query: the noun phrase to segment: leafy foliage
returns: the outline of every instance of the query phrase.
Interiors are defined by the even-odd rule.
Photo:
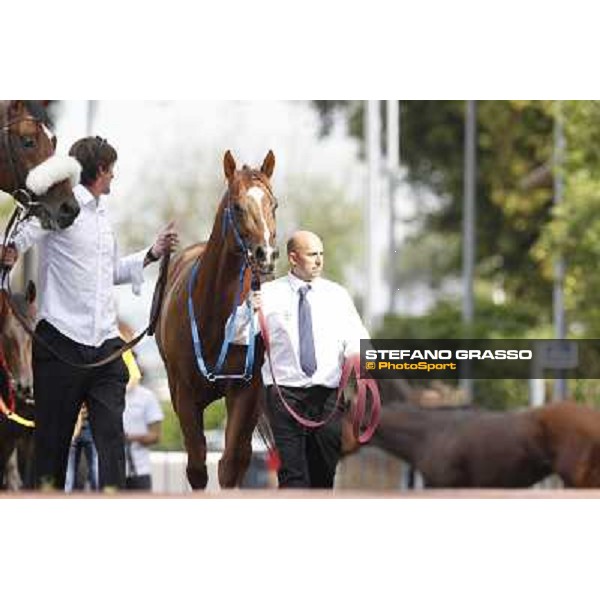
[[[534,249],[537,258],[547,278],[551,278],[556,256],[563,255],[566,266],[566,272],[564,289],[568,320],[571,324],[571,334],[592,338],[600,338],[600,309],[597,302],[600,292],[600,275],[595,267],[600,257],[600,223],[598,216],[600,209],[600,152],[597,141],[600,137],[600,101],[564,102],[563,109],[565,122],[566,148],[565,165],[563,173],[565,184],[563,201],[553,210],[551,222],[543,231]]]
[[[550,319],[551,284],[534,251],[537,240],[551,216],[553,190],[551,172],[553,141],[553,107],[551,102],[531,101],[478,101],[477,150],[478,175],[476,195],[477,203],[477,275],[498,283],[510,295],[508,299],[532,302],[541,308],[540,318]],[[458,274],[461,268],[460,238],[462,229],[464,132],[464,101],[404,101],[400,103],[401,121],[400,159],[407,168],[407,178],[416,188],[423,186],[439,196],[441,204],[435,211],[425,206],[421,229],[407,240],[411,259],[417,256],[426,257],[432,285],[436,287],[435,280]],[[348,103],[349,118],[354,125],[350,130],[362,137],[362,119],[357,118],[356,104]],[[331,105],[321,103],[316,106],[323,113],[325,123],[332,112],[343,108],[344,104],[338,100]],[[409,269],[405,260],[399,274],[402,281],[410,281],[407,276],[420,277],[421,268]]]

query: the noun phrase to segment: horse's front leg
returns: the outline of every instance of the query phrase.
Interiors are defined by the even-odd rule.
[[[225,448],[218,466],[219,481],[221,488],[229,488],[240,486],[251,460],[252,452],[251,440],[258,416],[258,404],[259,396],[262,391],[262,387],[259,377],[254,377],[250,384],[242,386],[236,385],[231,385],[226,395],[227,421],[225,436]]]
[[[187,456],[187,462],[186,475],[193,490],[205,489],[208,482],[208,475],[206,465],[206,442],[204,430],[203,410],[198,403],[197,393],[192,387],[179,384],[175,384],[171,389],[174,405],[183,435]]]

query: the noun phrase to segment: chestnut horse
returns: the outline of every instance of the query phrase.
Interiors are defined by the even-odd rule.
[[[245,166],[239,171],[231,154],[228,150],[224,157],[224,169],[228,188],[220,203],[208,242],[196,244],[184,250],[172,260],[168,274],[162,311],[156,330],[158,347],[166,367],[173,406],[181,426],[188,458],[187,477],[193,489],[204,489],[207,483],[206,444],[204,433],[203,411],[213,401],[225,396],[227,413],[224,451],[218,467],[219,484],[223,487],[240,486],[251,458],[251,439],[259,415],[262,386],[260,372],[263,356],[262,343],[258,341],[252,369],[246,353],[252,346],[227,345],[226,325],[232,313],[248,293],[252,278],[263,278],[272,275],[278,253],[275,247],[275,201],[270,182],[275,163],[274,154],[270,150],[259,171]]]
[[[62,229],[70,226],[79,213],[79,205],[72,192],[72,187],[79,182],[80,165],[73,157],[53,157],[56,145],[56,138],[50,130],[50,123],[42,103],[30,101],[0,101],[0,196],[11,196],[27,210],[27,214],[38,217],[43,227],[47,229]]]
[[[34,405],[32,395],[32,385],[33,381],[32,368],[31,339],[12,312],[7,300],[7,292],[0,289],[0,398],[7,409],[28,420],[32,420]],[[22,449],[28,454],[32,454],[33,430],[15,421],[9,419],[6,414],[0,411],[0,488],[2,487],[6,463],[19,441],[23,441]],[[36,294],[35,286],[30,281],[25,294],[15,294],[11,299],[31,327],[34,323],[36,314],[35,298]]]
[[[374,444],[404,460],[416,468],[422,475],[426,487],[466,488],[515,488],[531,486],[552,474],[558,474],[566,487],[586,488],[600,487],[600,411],[572,402],[560,402],[537,408],[500,412],[471,408],[421,408],[405,403],[393,403],[383,409],[379,426],[373,438]]]

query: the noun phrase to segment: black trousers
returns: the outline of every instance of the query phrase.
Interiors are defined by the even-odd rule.
[[[93,369],[81,369],[67,365],[56,358],[40,344],[34,341],[33,351],[34,388],[36,407],[35,449],[36,479],[37,485],[49,484],[58,489],[64,488],[69,448],[76,420],[83,401],[87,404],[92,432],[98,453],[99,481],[100,489],[109,486],[123,489],[125,485],[124,435],[122,418],[125,404],[125,392],[128,379],[128,372],[123,360],[119,358],[104,366]],[[107,356],[116,349],[122,347],[123,341],[119,338],[108,339],[98,348],[80,344],[63,335],[46,321],[41,321],[35,331],[52,348],[63,357],[77,364],[94,362]]]
[[[291,416],[283,405],[274,386],[266,386],[267,412],[281,461],[278,477],[280,488],[333,488],[335,472],[341,451],[341,423],[342,413],[338,412],[324,427],[308,428],[300,424]],[[284,387],[280,386],[280,390],[287,403],[300,415],[311,420],[321,420],[335,405],[337,390],[320,386],[305,388]]]

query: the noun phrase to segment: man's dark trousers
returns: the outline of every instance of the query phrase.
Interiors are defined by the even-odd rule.
[[[267,412],[281,461],[281,467],[278,473],[279,487],[312,488],[332,488],[334,484],[335,470],[341,454],[341,419],[342,415],[339,411],[326,425],[316,428],[308,428],[298,423],[289,413],[283,405],[274,386],[266,386],[266,400]],[[321,386],[302,388],[278,386],[286,401],[295,412],[312,421],[319,421],[329,414],[335,405],[337,390]]]
[[[58,489],[64,489],[67,462],[70,443],[79,411],[83,402],[87,403],[91,428],[98,454],[100,490],[106,487],[125,488],[124,432],[122,419],[125,403],[125,391],[129,373],[121,357],[106,365],[93,369],[82,369],[68,365],[56,358],[38,342],[34,340],[33,347],[34,391],[36,405],[35,452],[37,486],[47,483]],[[98,361],[124,345],[120,337],[107,340],[98,348],[84,345],[71,340],[46,321],[40,321],[35,332],[62,357],[76,364],[83,364]]]

